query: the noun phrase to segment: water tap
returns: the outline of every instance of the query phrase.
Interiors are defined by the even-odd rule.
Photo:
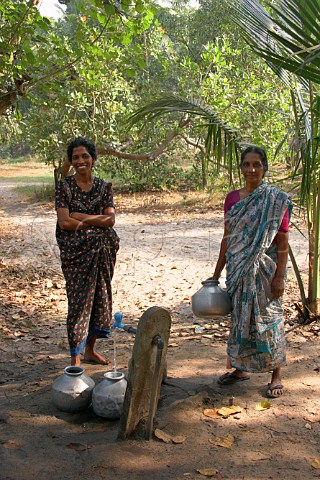
[[[123,314],[118,312],[114,314],[114,321],[113,328],[120,328],[124,329],[124,325],[122,324]]]
[[[137,329],[133,327],[125,325],[122,324],[123,314],[118,312],[114,314],[114,323],[112,328],[114,329],[116,328],[120,328],[126,331],[126,332],[135,334],[137,333]]]

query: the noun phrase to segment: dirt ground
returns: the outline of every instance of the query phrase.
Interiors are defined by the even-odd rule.
[[[252,375],[250,380],[234,386],[219,387],[216,382],[218,376],[225,372],[225,353],[229,318],[222,318],[214,324],[193,317],[189,298],[201,285],[201,281],[211,275],[218,254],[223,228],[222,210],[202,204],[195,194],[187,199],[181,195],[117,196],[117,222],[115,227],[122,241],[113,284],[114,294],[114,310],[124,313],[124,324],[135,326],[143,312],[153,304],[168,309],[173,320],[168,355],[168,380],[162,387],[155,426],[170,436],[167,444],[162,439],[117,441],[118,421],[110,422],[95,416],[91,409],[78,414],[69,414],[58,411],[51,402],[51,384],[69,363],[69,356],[65,325],[66,299],[54,235],[55,213],[51,205],[27,205],[12,190],[13,180],[0,185],[1,216],[0,233],[0,371],[0,479],[5,480],[42,480],[79,478],[86,480],[129,478],[134,480],[195,479],[209,478],[234,480],[309,479],[320,477],[320,371],[319,322],[301,328],[297,323],[294,303],[299,301],[298,289],[290,266],[287,291],[283,299],[287,321],[288,364],[284,371],[285,394],[281,398],[270,401],[270,408],[258,411],[269,377],[265,374]],[[117,332],[117,368],[126,373],[134,339],[129,333]],[[292,229],[291,244],[302,272],[307,274],[307,245],[302,235]],[[102,380],[104,372],[112,368],[82,363],[87,373],[97,382]],[[113,359],[113,339],[98,342],[99,350]],[[231,398],[239,411],[234,414],[217,414],[215,409],[227,407]],[[179,443],[170,442],[170,437],[180,437]]]

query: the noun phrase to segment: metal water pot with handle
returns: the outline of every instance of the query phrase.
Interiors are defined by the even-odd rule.
[[[232,307],[231,300],[229,295],[225,289],[219,287],[219,281],[211,278],[201,282],[203,286],[191,297],[191,304],[192,310],[195,316],[206,319],[224,316],[230,314]]]

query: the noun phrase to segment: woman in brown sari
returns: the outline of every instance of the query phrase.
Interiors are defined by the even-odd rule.
[[[84,360],[106,365],[110,361],[98,353],[94,348],[97,338],[107,338],[110,334],[110,326],[112,318],[112,292],[111,285],[116,259],[116,253],[119,247],[119,239],[112,227],[115,222],[115,212],[111,184],[93,176],[92,169],[97,157],[95,145],[89,140],[79,137],[69,144],[67,151],[69,161],[76,173],[67,177],[58,184],[56,190],[56,198],[57,222],[56,237],[60,252],[62,268],[65,277],[68,302],[67,328],[71,357],[71,365],[80,365],[80,354],[84,348]]]

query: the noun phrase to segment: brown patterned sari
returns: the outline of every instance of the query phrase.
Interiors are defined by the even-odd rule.
[[[95,335],[99,338],[107,338],[110,334],[110,326],[112,318],[112,296],[111,281],[113,276],[117,253],[119,246],[119,239],[113,228],[105,228],[90,226],[77,231],[62,230],[57,223],[56,232],[56,237],[59,248],[63,273],[65,277],[68,301],[67,327],[71,356],[79,355],[90,338]],[[56,189],[56,208],[68,208],[70,212],[79,212],[92,215],[103,214],[105,208],[114,207],[111,184],[94,177],[92,188],[87,192],[82,190],[77,184],[74,176],[69,176],[59,183]]]

